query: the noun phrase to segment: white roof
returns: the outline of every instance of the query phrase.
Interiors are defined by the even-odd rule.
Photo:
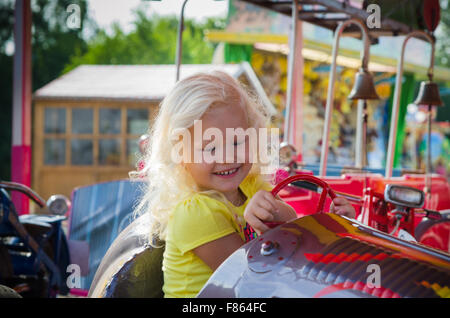
[[[175,84],[175,65],[82,65],[35,91],[34,100],[53,99],[74,99],[126,100],[161,101]],[[259,80],[248,62],[244,62],[240,64],[185,64],[180,66],[180,79],[201,72],[209,72],[215,70],[223,71],[236,78],[243,74],[247,77],[248,81],[261,99],[264,105],[271,114],[275,114],[276,110],[266,94]]]
[[[52,81],[34,92],[34,100],[51,99],[76,99],[126,100],[161,101],[174,85],[176,72],[175,65],[81,65],[68,73]],[[249,63],[245,62],[239,64],[185,64],[180,66],[180,79],[201,72],[209,72],[215,70],[223,71],[236,78],[244,73],[248,80],[255,90],[270,113],[274,114],[276,110],[265,93],[261,84]]]
[[[162,99],[175,83],[175,65],[83,65],[76,68],[70,72],[54,80],[35,92],[35,98],[40,99],[42,98],[87,99],[99,98],[104,99],[134,99],[157,100]],[[223,65],[182,65],[180,71],[180,79],[198,72],[216,70],[221,70],[235,77],[240,75],[242,67],[238,64],[233,64]]]

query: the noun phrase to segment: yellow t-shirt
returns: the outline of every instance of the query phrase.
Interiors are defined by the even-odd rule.
[[[270,184],[261,180],[258,176],[247,176],[241,184],[240,188],[247,198],[246,202],[238,207],[234,207],[234,211],[230,211],[229,206],[223,202],[204,194],[196,194],[176,206],[172,214],[168,224],[163,263],[164,279],[163,291],[166,297],[190,298],[196,296],[214,271],[191,251],[197,247],[235,232],[239,234],[244,242],[246,241],[246,223],[243,214],[249,200],[256,192],[263,189],[269,192],[272,188]]]

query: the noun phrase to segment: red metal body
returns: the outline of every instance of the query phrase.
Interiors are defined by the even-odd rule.
[[[365,190],[365,197],[362,215],[360,216],[363,223],[387,233],[391,233],[395,227],[395,218],[396,212],[395,207],[385,201],[382,193],[377,192],[369,188]],[[408,209],[400,220],[399,229],[404,229],[409,233],[414,236],[415,232],[415,217],[416,215],[414,209]]]
[[[327,211],[331,202],[331,198],[325,198],[329,188],[338,195],[349,198],[356,211],[356,217],[365,224],[376,229],[390,234],[395,229],[397,211],[395,205],[385,202],[383,193],[387,184],[398,184],[423,189],[425,182],[425,175],[405,175],[401,177],[385,178],[378,174],[345,174],[339,177],[324,177],[319,185],[325,189],[321,194],[294,186],[285,186],[291,182],[300,179],[307,181],[321,180],[313,176],[311,172],[296,171],[296,175],[289,177],[286,171],[277,172],[275,192],[285,201],[295,209],[299,217],[314,214],[318,211]],[[450,209],[450,188],[445,178],[434,176],[433,181],[433,192],[426,199],[424,206],[427,209],[439,211]],[[450,229],[450,222],[443,222],[431,226],[425,233],[421,233],[417,239],[422,243],[449,252],[448,240]],[[406,211],[401,219],[396,234],[401,228],[415,237],[415,229],[424,219],[425,214],[411,208]],[[304,178],[297,178],[302,174]],[[325,209],[323,207],[325,200]]]
[[[387,184],[396,184],[403,185],[423,190],[425,183],[425,175],[408,174],[398,177],[386,178],[380,174],[362,173],[360,174],[353,173],[341,175],[337,177],[329,176],[321,178],[335,191],[342,192],[363,198],[365,189],[369,188],[379,193],[383,193]],[[440,176],[432,176],[432,193],[425,198],[424,208],[440,211],[450,209],[450,186],[445,178]],[[308,215],[315,209],[319,195],[302,189],[291,187],[287,187],[280,192],[280,197],[294,207],[298,211],[309,211]],[[281,179],[285,178],[286,174],[278,173],[276,182],[279,183]],[[311,171],[298,170],[295,174],[307,174],[312,175]],[[361,211],[356,204],[357,214]],[[331,203],[328,199],[327,204]]]

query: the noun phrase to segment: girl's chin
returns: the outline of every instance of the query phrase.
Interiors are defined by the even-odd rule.
[[[235,172],[225,175],[221,175],[216,173],[212,173],[211,182],[214,186],[215,190],[222,192],[227,192],[234,191],[239,188],[240,184],[245,178],[250,170],[251,166],[249,167],[244,164],[239,167]]]

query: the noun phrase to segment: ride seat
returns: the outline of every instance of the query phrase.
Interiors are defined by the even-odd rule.
[[[29,214],[19,216],[20,221],[25,227],[32,237],[42,237],[51,233],[52,229],[52,225],[49,223],[44,221],[37,215]]]
[[[143,215],[133,222],[119,234],[106,253],[101,262],[95,275],[89,291],[89,297],[114,298],[159,298],[163,297],[162,286],[163,288],[163,277],[162,264],[164,249],[164,245],[160,242],[153,241],[150,245],[148,229],[151,227],[147,216]],[[153,247],[156,245],[162,247]]]

